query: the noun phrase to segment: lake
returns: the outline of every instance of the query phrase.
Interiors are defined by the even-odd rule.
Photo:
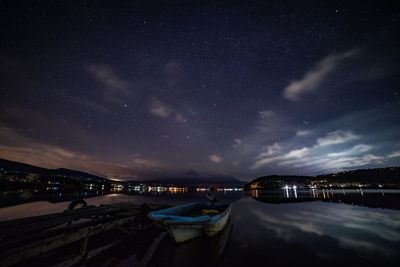
[[[231,219],[233,226],[231,236],[222,260],[223,266],[337,266],[400,266],[400,191],[394,190],[323,190],[283,191],[221,192],[216,193],[217,197],[221,203],[233,203]],[[194,201],[207,202],[204,193],[184,193],[182,194],[137,195],[111,194],[87,198],[88,204],[94,205],[119,202],[181,204]],[[61,211],[67,208],[69,201],[54,202],[58,197],[51,195],[52,203],[43,199],[32,198],[35,202],[29,202],[30,197],[26,199],[26,203],[0,208],[0,221],[21,217],[25,217]],[[3,203],[11,203],[7,196],[2,195]],[[60,196],[60,200],[65,200],[67,196]]]

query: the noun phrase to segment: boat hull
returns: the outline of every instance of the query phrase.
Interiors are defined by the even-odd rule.
[[[229,219],[231,211],[231,207],[229,205],[223,212],[216,215],[211,216],[207,216],[197,217],[201,219],[195,220],[190,220],[184,217],[175,217],[172,215],[167,216],[168,219],[172,217],[175,219],[167,221],[161,216],[151,213],[149,217],[162,225],[170,234],[177,243],[181,243],[205,234],[208,236],[214,236],[219,232],[224,229]],[[194,204],[189,204],[191,205],[182,206],[182,209],[189,208]],[[172,208],[166,210],[168,214],[171,214]],[[161,215],[164,211],[158,211],[157,214]],[[177,211],[181,207],[176,207]]]
[[[222,230],[223,230],[227,223],[229,219],[231,211],[231,207],[229,206],[224,212],[220,214],[222,216],[213,222],[205,226],[204,229],[205,233],[209,236],[213,236],[215,235]]]
[[[174,239],[176,243],[181,243],[203,235],[204,232],[203,227],[199,226],[187,225],[172,225],[168,226],[168,231],[170,234]]]

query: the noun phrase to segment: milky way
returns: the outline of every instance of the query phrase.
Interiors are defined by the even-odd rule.
[[[243,179],[269,174],[316,174],[351,169],[391,166],[400,164],[400,7],[388,2],[326,2],[286,4],[281,1],[268,1],[235,3],[214,1],[155,3],[132,1],[84,1],[28,1],[0,1],[0,157],[52,168],[66,167],[122,179],[144,179],[156,176],[194,174],[201,172],[230,175]]]

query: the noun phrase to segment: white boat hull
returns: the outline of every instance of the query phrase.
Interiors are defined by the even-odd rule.
[[[169,226],[168,227],[168,231],[174,239],[176,243],[181,243],[186,241],[200,236],[203,235],[204,231],[202,227],[201,226],[197,227],[193,227],[192,225],[171,225]]]
[[[208,236],[213,236],[215,235],[223,229],[226,225],[229,219],[231,210],[231,207],[228,207],[228,208],[222,215],[224,215],[213,223],[205,226],[204,228],[205,232]]]
[[[173,236],[175,242],[180,243],[184,242],[191,239],[198,237],[205,233],[206,235],[211,237],[215,235],[219,232],[225,227],[230,215],[230,209],[229,213],[212,223],[204,225],[169,225],[168,228],[169,233]]]
[[[191,204],[183,206],[165,209],[163,214],[163,211],[153,212],[149,214],[149,218],[150,218],[162,224],[178,244],[205,234],[208,236],[214,236],[223,229],[226,225],[229,219],[231,210],[230,206],[225,210],[221,213],[216,215],[210,216],[203,216],[195,218],[177,216],[179,210],[190,209],[195,204]]]

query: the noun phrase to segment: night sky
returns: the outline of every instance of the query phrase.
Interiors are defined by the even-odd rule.
[[[275,174],[316,174],[353,169],[400,165],[400,8],[395,1],[320,1],[314,2],[258,1],[175,1],[171,2],[127,1],[25,1],[0,1],[0,157],[50,168],[65,167],[122,179],[145,179],[166,175],[198,175],[202,173],[233,176],[246,180],[262,175]]]

